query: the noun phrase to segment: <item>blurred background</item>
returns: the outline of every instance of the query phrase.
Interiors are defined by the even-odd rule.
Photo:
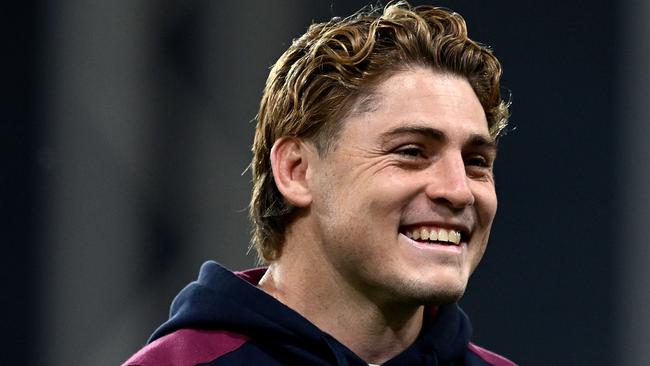
[[[57,1],[29,0],[2,4],[2,77],[0,202],[2,215],[2,342],[1,365],[117,365],[142,346],[155,327],[165,320],[172,297],[188,282],[194,279],[203,260],[214,259],[234,270],[254,266],[255,258],[247,253],[249,227],[246,212],[251,181],[246,169],[258,103],[269,67],[310,23],[350,14],[367,2],[334,0],[178,1],[161,0]],[[473,321],[476,342],[526,365],[650,365],[650,150],[649,76],[650,54],[650,2],[643,0],[542,1],[502,1],[460,0],[435,2],[460,12],[468,21],[471,37],[492,46],[505,67],[503,84],[512,91],[512,124],[517,128],[502,139],[496,171],[500,205],[487,255],[472,279],[462,305]]]

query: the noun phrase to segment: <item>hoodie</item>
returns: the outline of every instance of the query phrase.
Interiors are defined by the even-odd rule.
[[[365,366],[369,365],[349,349],[296,312],[256,287],[266,269],[260,268],[233,273],[214,262],[210,261],[203,264],[198,279],[184,288],[173,301],[170,312],[170,318],[157,329],[150,338],[147,345],[125,362],[122,366],[259,365],[318,365]],[[421,334],[413,344],[383,365],[472,366],[511,366],[515,364],[504,358],[471,343],[471,326],[467,317],[455,303],[428,310]]]

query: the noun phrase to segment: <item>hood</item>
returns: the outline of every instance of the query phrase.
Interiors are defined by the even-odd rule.
[[[170,318],[153,333],[148,342],[150,342],[181,328],[219,329],[245,335],[261,344],[270,344],[274,351],[293,356],[297,364],[330,365],[368,365],[346,347],[328,334],[323,332],[299,314],[256,287],[266,269],[259,268],[241,272],[233,273],[214,262],[210,261],[203,264],[198,279],[185,287],[173,301],[170,312]],[[384,365],[443,365],[449,361],[463,356],[471,335],[471,328],[468,319],[455,303],[439,307],[434,311],[429,311],[421,334],[414,344]]]

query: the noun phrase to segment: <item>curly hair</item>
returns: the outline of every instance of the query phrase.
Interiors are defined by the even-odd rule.
[[[341,120],[359,98],[371,95],[374,86],[390,74],[415,66],[422,66],[464,77],[469,81],[485,112],[491,136],[497,141],[507,125],[508,117],[508,104],[501,99],[500,90],[501,65],[489,48],[468,38],[467,27],[461,15],[444,8],[429,6],[412,7],[405,1],[391,2],[384,8],[367,8],[347,18],[334,18],[328,22],[311,25],[303,36],[295,40],[270,70],[261,101],[252,151],[253,191],[248,211],[253,225],[251,246],[256,249],[260,262],[270,262],[280,255],[286,227],[291,222],[296,211],[283,197],[275,185],[270,160],[270,151],[276,140],[282,137],[298,137],[312,141],[322,156],[334,147]]]

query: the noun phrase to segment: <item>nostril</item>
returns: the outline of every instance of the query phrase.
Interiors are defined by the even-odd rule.
[[[456,209],[460,209],[474,205],[475,200],[474,193],[470,187],[470,185],[465,176],[457,178],[447,176],[433,181],[426,186],[425,191],[428,198],[436,203]]]
[[[449,196],[441,196],[437,198],[432,200],[436,204],[447,207],[454,212],[458,212],[469,207],[473,206],[475,201],[473,195],[466,198]]]

